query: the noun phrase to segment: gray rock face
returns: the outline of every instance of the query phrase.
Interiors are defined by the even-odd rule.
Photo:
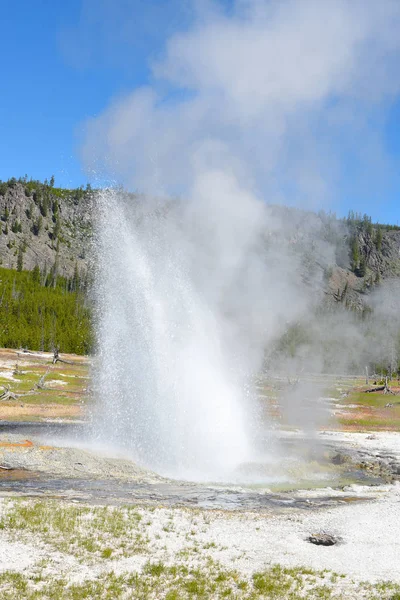
[[[16,269],[18,261],[18,254],[22,250],[23,269],[31,270],[37,265],[46,272],[55,267],[59,275],[71,277],[77,265],[80,274],[87,271],[88,256],[92,234],[93,196],[84,192],[79,199],[67,193],[58,195],[49,188],[46,198],[33,193],[27,197],[24,184],[18,183],[13,187],[9,187],[0,198],[0,263],[2,267]]]
[[[383,278],[400,276],[400,231],[395,230],[384,232],[380,249],[378,249],[371,235],[361,231],[358,236],[361,253],[366,259],[367,266],[374,274],[379,273]]]

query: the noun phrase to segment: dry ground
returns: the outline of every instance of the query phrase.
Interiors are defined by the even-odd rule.
[[[199,600],[230,598],[239,600],[276,599],[400,599],[400,548],[398,530],[400,519],[400,486],[396,484],[371,489],[352,486],[346,491],[356,497],[373,496],[368,502],[339,505],[330,509],[263,515],[252,512],[236,512],[139,506],[97,507],[60,500],[5,497],[0,501],[0,598],[6,600],[78,600],[82,599]],[[52,365],[51,354],[0,350],[0,385],[18,395],[17,399],[0,402],[0,421],[82,420],[90,403],[89,376],[89,359],[76,356],[61,356],[68,362]],[[375,443],[378,452],[394,443],[400,445],[400,434],[392,433],[385,437],[384,431],[400,432],[400,397],[377,393],[367,394],[361,379],[319,377],[317,383],[324,391],[322,402],[330,418],[320,426],[331,435],[346,435],[350,444]],[[58,457],[51,448],[32,444],[31,440],[12,441],[4,435],[0,440],[0,454],[3,459],[15,452],[34,457],[37,468],[52,455],[54,464]],[[267,413],[287,428],[279,402],[280,394],[294,388],[293,384],[272,379],[260,382],[259,389]],[[306,540],[310,534],[326,531],[334,534],[340,542],[330,547],[314,546]],[[121,463],[122,472],[140,477],[139,469]],[[329,490],[330,495],[344,492]],[[94,461],[93,470],[100,464]]]
[[[68,362],[59,362],[52,364],[52,353],[28,353],[7,349],[0,349],[0,391],[8,388],[17,396],[17,400],[0,401],[0,420],[25,421],[56,419],[79,419],[84,417],[84,409],[89,400],[89,358],[75,355],[62,355],[62,359]]]

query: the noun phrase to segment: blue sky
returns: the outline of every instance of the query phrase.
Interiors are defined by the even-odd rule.
[[[0,129],[2,142],[0,148],[0,179],[26,174],[30,177],[43,179],[54,174],[59,185],[74,186],[86,182],[86,176],[82,170],[77,152],[84,119],[95,115],[106,106],[111,97],[143,81],[146,76],[146,62],[138,50],[134,68],[128,71],[124,66],[107,64],[98,55],[81,63],[74,56],[74,36],[69,34],[69,29],[79,23],[81,8],[81,0],[69,0],[65,2],[19,0],[2,4],[2,34],[0,38],[0,50],[2,58],[2,91],[0,97]],[[88,46],[92,44],[96,32],[89,32]]]
[[[17,0],[2,2],[0,48],[2,82],[0,96],[0,180],[25,174],[41,180],[54,174],[58,185],[71,187],[87,183],[87,177],[82,168],[79,156],[79,147],[85,120],[100,114],[113,99],[147,82],[149,77],[149,61],[161,52],[165,38],[171,33],[186,26],[192,18],[190,0],[119,0],[115,2],[87,0],[69,0],[65,2],[46,0]],[[349,156],[347,173],[334,209],[344,215],[350,208],[371,214],[374,220],[400,222],[400,99],[394,99],[391,109],[381,120],[379,127],[386,153],[389,159],[384,179],[379,177],[375,186],[366,176],[366,185],[353,185],[367,175],[357,163],[357,157]],[[126,28],[122,27],[124,11],[128,8],[129,17]]]

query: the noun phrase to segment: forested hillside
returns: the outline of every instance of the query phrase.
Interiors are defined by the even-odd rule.
[[[90,188],[68,190],[55,187],[54,177],[43,183],[23,177],[19,179],[12,178],[6,182],[0,182],[0,289],[0,346],[52,351],[57,346],[61,351],[82,354],[90,352],[92,345],[91,311],[87,295],[90,277],[88,256],[92,232],[91,211],[93,193]]]
[[[96,192],[90,188],[64,189],[56,187],[53,177],[43,183],[26,177],[0,182],[0,346],[24,347],[51,350],[58,345],[62,352],[88,353],[92,347],[93,337],[90,322],[90,304],[88,297],[93,271],[92,241],[96,200]],[[265,244],[276,248],[277,255],[293,256],[305,286],[313,288],[327,310],[343,309],[363,317],[371,311],[369,294],[385,281],[400,278],[400,227],[393,225],[374,224],[368,216],[350,212],[346,219],[338,219],[335,214],[322,212],[317,213],[279,206],[268,206],[270,218],[280,224],[265,234]],[[129,193],[129,201],[140,203],[140,197]],[[289,348],[293,344],[289,335]]]
[[[84,290],[79,289],[79,282],[73,279],[69,280],[59,276],[56,281],[52,281],[51,285],[47,285],[37,266],[30,272],[20,272],[8,269],[0,268],[0,347],[23,348],[51,351],[58,347],[63,352],[86,354],[92,349],[92,333],[90,309],[86,300]]]

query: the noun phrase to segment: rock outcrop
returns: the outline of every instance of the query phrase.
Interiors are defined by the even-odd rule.
[[[15,269],[19,266],[30,271],[37,265],[44,272],[49,272],[52,268],[59,276],[72,277],[77,268],[81,274],[87,271],[88,256],[92,231],[92,216],[93,194],[82,190],[62,190],[41,184],[37,185],[17,182],[10,186],[2,184],[0,199],[0,263],[2,267]]]

